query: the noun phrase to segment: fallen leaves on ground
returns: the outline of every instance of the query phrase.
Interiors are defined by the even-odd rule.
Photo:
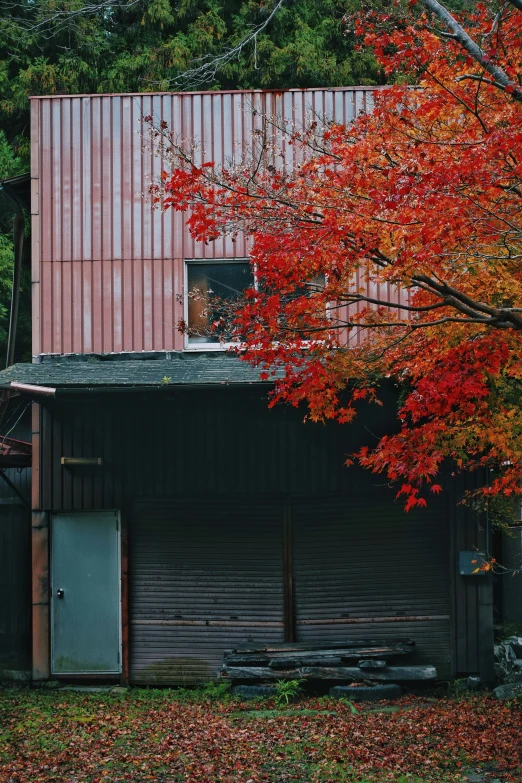
[[[230,700],[223,702],[180,700],[175,691],[132,690],[125,696],[103,693],[90,694],[59,691],[5,691],[0,694],[0,783],[114,783],[154,781],[158,783],[268,783],[360,781],[417,781],[421,783],[463,780],[463,770],[482,768],[485,780],[520,781],[522,777],[522,711],[519,704],[499,702],[487,697],[446,698],[437,701],[410,697],[400,700],[398,712],[376,712],[371,704],[354,716],[348,704],[324,699],[309,699],[288,709],[269,711],[265,702],[256,717],[255,706]]]

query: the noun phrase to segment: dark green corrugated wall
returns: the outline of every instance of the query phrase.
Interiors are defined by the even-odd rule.
[[[179,681],[191,680],[187,649],[193,646],[201,677],[215,674],[221,648],[236,640],[246,616],[231,609],[224,621],[216,595],[208,591],[208,605],[196,619],[185,599],[187,588],[201,573],[202,554],[191,545],[187,525],[202,527],[195,540],[205,538],[205,525],[221,524],[224,542],[249,523],[248,504],[265,503],[276,542],[288,507],[292,514],[296,638],[336,636],[340,634],[410,636],[419,641],[420,659],[438,664],[440,675],[479,671],[479,586],[456,575],[456,549],[480,545],[480,528],[468,513],[456,537],[456,485],[432,502],[427,512],[405,513],[381,478],[344,464],[347,457],[364,443],[370,443],[389,426],[395,406],[368,406],[354,426],[303,424],[303,412],[281,406],[269,411],[265,394],[255,389],[82,396],[51,402],[41,415],[41,509],[50,511],[119,508],[130,517],[131,657],[135,681],[175,681],[174,668],[159,663],[176,657],[185,661]],[[258,548],[273,578],[259,611],[274,614],[271,633],[282,634],[281,604],[274,610],[273,597],[279,595],[282,552],[276,544]],[[185,565],[186,584],[180,586],[178,569],[165,563],[162,589],[149,576],[169,548]],[[198,642],[198,631],[190,636],[191,621],[205,623],[205,616],[221,624],[218,636]],[[240,545],[233,558],[251,559],[263,534],[262,514],[257,513],[250,548]],[[62,468],[61,456],[103,457],[103,468]],[[207,568],[219,580],[222,571],[216,543],[208,533]],[[318,575],[336,571],[339,577],[318,581]],[[243,577],[241,567],[234,578],[239,590]],[[183,502],[193,516],[179,512]],[[305,586],[315,580],[317,588],[310,592]],[[250,633],[261,638],[263,625]],[[353,579],[355,568],[365,579]],[[407,622],[402,617],[425,618]],[[184,631],[175,633],[176,621]],[[366,623],[373,616],[381,620]]]

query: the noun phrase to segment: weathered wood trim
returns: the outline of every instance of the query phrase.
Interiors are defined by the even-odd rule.
[[[49,579],[49,524],[48,515],[44,512],[34,511],[32,517],[32,658],[32,673],[33,681],[47,680],[50,675],[50,612]]]
[[[268,653],[271,655],[274,653],[291,654],[296,651],[305,650],[314,651],[325,648],[319,648],[318,644],[313,642],[298,642],[294,643],[286,643],[279,645],[261,645],[253,643],[244,643],[239,645],[233,650],[225,650],[225,656],[233,652],[243,654],[250,653]],[[328,645],[328,650],[346,650],[356,648],[360,652],[367,648],[377,648],[381,649],[393,646],[415,648],[415,641],[411,640],[397,639],[382,639],[378,640],[368,639],[351,640],[347,640],[331,642]]]
[[[365,648],[355,649],[350,652],[342,649],[332,650],[324,650],[296,651],[285,653],[269,653],[265,654],[253,653],[225,653],[223,662],[227,665],[251,666],[260,665],[268,665],[272,668],[291,668],[306,665],[318,665],[324,664],[340,665],[348,661],[357,661],[362,660],[367,662],[372,659],[380,660],[405,655],[412,655],[415,651],[414,647],[394,648]]]
[[[35,512],[41,508],[40,475],[40,457],[41,417],[41,411],[39,403],[32,403],[31,409],[32,421],[32,466],[31,489],[31,506]]]

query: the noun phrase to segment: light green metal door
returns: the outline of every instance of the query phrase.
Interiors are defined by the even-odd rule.
[[[64,513],[54,516],[52,521],[51,600],[52,622],[52,674],[117,673],[121,672],[120,565],[120,536],[118,512],[96,512]]]

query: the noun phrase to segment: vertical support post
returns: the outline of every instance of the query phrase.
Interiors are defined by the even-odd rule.
[[[291,503],[290,499],[287,495],[284,500],[283,515],[283,568],[284,590],[284,632],[285,642],[295,642],[295,617],[294,594],[293,565],[293,543],[292,526]]]
[[[456,503],[454,489],[452,484],[453,491],[447,493],[446,504],[446,513],[448,521],[449,577],[450,602],[451,610],[450,614],[451,618],[450,623],[451,653],[451,674],[453,678],[456,674],[458,669],[457,656],[457,637],[456,633],[457,611],[457,558],[455,541],[456,537]]]
[[[491,573],[478,578],[477,591],[477,625],[478,647],[478,663],[481,680],[486,684],[493,684],[495,680],[494,657],[494,626],[493,583]],[[490,553],[492,541],[488,513],[480,515],[477,519],[477,527],[476,536],[479,549]]]
[[[481,581],[478,586],[478,639],[479,673],[482,681],[486,684],[491,684],[495,681],[494,658],[494,639],[493,616],[493,588],[491,576],[489,574],[485,577],[481,577]]]
[[[39,404],[33,402],[31,411],[32,413],[32,463],[31,486],[31,506],[34,512],[41,508],[40,479],[40,467],[41,423],[41,409]]]
[[[50,611],[49,588],[49,521],[48,516],[45,512],[33,511],[32,516],[32,654],[32,673],[33,681],[47,680],[50,675]]]
[[[123,512],[120,517],[121,529],[121,597],[122,649],[122,670],[120,678],[120,683],[126,686],[129,682],[129,603],[128,580],[128,526],[126,516]]]
[[[31,495],[32,517],[31,542],[32,554],[32,675],[34,681],[45,680],[50,677],[50,617],[49,552],[49,518],[47,513],[41,511],[40,476],[40,450],[41,408],[39,404],[33,402],[32,409],[32,491]]]

